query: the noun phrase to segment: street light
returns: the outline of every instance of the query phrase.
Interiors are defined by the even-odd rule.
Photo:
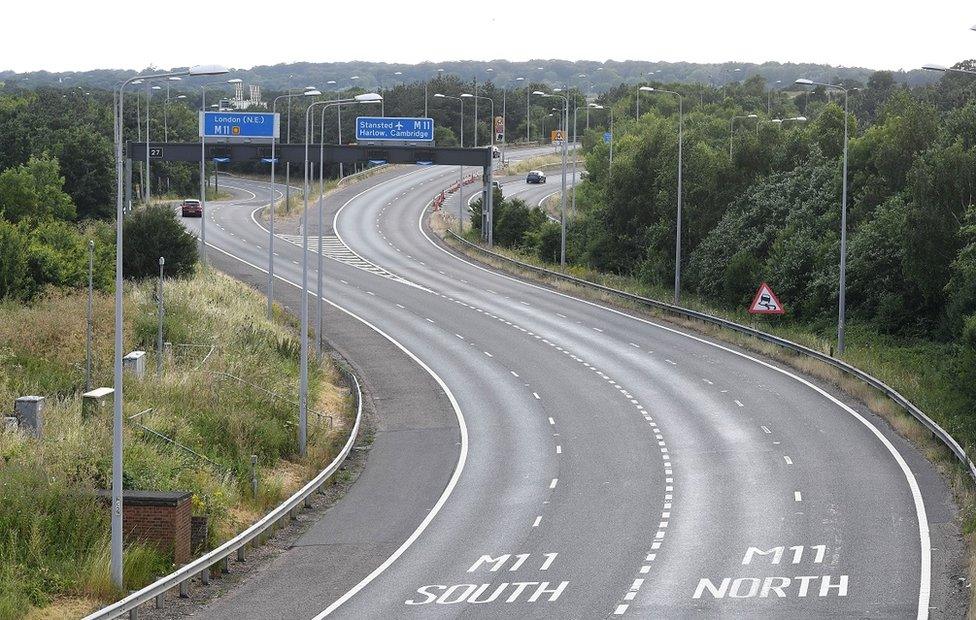
[[[733,116],[730,121],[730,127],[729,150],[729,157],[731,161],[733,154],[733,133],[735,121],[741,119],[756,119],[759,117],[755,114],[751,114],[747,115],[743,115]]]
[[[922,69],[930,71],[946,72],[966,74],[971,75],[976,75],[976,71],[969,70],[956,68],[952,68],[941,65],[933,64],[927,64],[922,66]]]
[[[563,100],[564,105],[563,116],[562,155],[561,194],[561,236],[560,259],[560,265],[565,268],[566,240],[566,184],[567,162],[567,136],[569,99],[565,96],[554,92],[551,94],[540,91],[534,91],[534,95],[540,96],[546,98],[558,98]]]
[[[178,76],[173,76],[166,79],[166,97],[164,101],[164,142],[168,142],[168,105],[171,99],[170,94],[170,82],[175,81],[180,81],[183,79]]]
[[[682,200],[682,178],[683,166],[682,162],[683,142],[683,98],[680,93],[668,90],[646,87],[648,92],[670,94],[678,97],[679,105],[678,158],[677,187],[677,203],[676,226],[674,294],[674,304],[679,306],[680,300],[681,253]]]
[[[205,150],[206,138],[201,134],[200,184],[201,220],[201,262],[205,265],[207,264],[206,225],[207,214],[206,211],[206,191],[207,185],[206,181],[205,164],[206,157]],[[239,78],[231,78],[223,82],[219,82],[201,85],[201,111],[206,111],[206,90],[208,86],[231,84],[235,85],[244,82]]]
[[[640,93],[643,92],[653,92],[655,89],[652,87],[646,86],[642,86],[637,89],[636,106],[637,104],[637,114],[636,118],[639,119],[640,115],[639,111]]]
[[[804,116],[797,116],[784,119],[779,119],[761,120],[757,122],[756,127],[756,133],[758,137],[760,126],[764,124],[774,124],[780,127],[787,122],[806,122],[807,118]]]
[[[601,104],[591,103],[587,106],[596,109],[607,109],[609,113],[610,125],[609,158],[609,175],[612,179],[613,144],[614,135],[613,122],[613,110],[612,106],[605,107]]]
[[[214,65],[197,65],[185,71],[131,77],[120,83],[114,91],[114,141],[116,165],[116,251],[114,365],[113,443],[111,524],[111,576],[116,588],[123,588],[122,523],[123,500],[122,459],[123,448],[122,441],[123,382],[122,373],[123,322],[123,158],[122,142],[123,138],[124,88],[135,80],[140,79],[147,83],[152,79],[161,79],[173,76],[197,76],[226,74],[228,69]],[[148,136],[146,148],[148,153]]]
[[[829,89],[839,90],[844,93],[844,137],[842,187],[842,200],[840,258],[838,314],[838,355],[843,355],[845,347],[846,282],[846,222],[847,198],[848,148],[848,105],[849,93],[847,88],[837,85],[813,81],[805,78],[795,80],[795,85],[810,86],[822,86]]]
[[[304,208],[302,216],[303,261],[302,266],[300,373],[299,400],[299,454],[304,457],[307,452],[307,416],[308,394],[308,195],[310,190],[309,179],[309,148],[311,129],[311,114],[314,107],[323,104],[327,107],[346,102],[356,102],[365,103],[382,101],[382,96],[376,93],[356,95],[353,99],[330,102],[322,100],[314,101],[306,108],[305,127],[304,174]],[[321,339],[321,332],[316,332],[316,338]],[[321,239],[321,228],[318,233]]]
[[[287,134],[285,143],[290,144],[291,136],[290,126],[291,114],[291,98],[293,94],[300,93],[304,94],[313,91],[320,94],[314,86],[306,86],[302,89],[290,88],[286,91],[287,103],[288,107],[287,114]],[[290,160],[286,164],[286,177],[285,200],[286,209],[288,208],[290,200]],[[357,76],[352,79],[357,79]]]
[[[459,236],[463,234],[463,164],[459,168],[459,183],[458,188],[459,206],[458,229]],[[464,100],[462,97],[458,97],[437,93],[433,96],[437,98],[457,100],[460,104],[460,128],[459,132],[460,140],[460,147],[463,148],[463,124],[464,110],[463,106]]]

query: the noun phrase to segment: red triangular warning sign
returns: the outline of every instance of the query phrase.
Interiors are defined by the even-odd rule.
[[[785,313],[781,303],[767,283],[762,282],[749,308],[748,312],[752,314],[773,314],[780,315]]]

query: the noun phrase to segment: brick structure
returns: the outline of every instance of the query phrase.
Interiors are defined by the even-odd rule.
[[[141,542],[154,545],[161,550],[172,553],[175,565],[187,564],[191,556],[191,492],[132,491],[126,490],[123,495],[123,532],[126,543]],[[110,502],[112,494],[108,491],[100,491],[99,495]]]

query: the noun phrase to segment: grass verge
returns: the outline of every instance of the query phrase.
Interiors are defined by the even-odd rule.
[[[200,271],[191,279],[166,281],[165,340],[175,343],[161,379],[156,378],[154,281],[125,285],[125,348],[150,351],[149,370],[143,380],[128,376],[125,383],[124,480],[125,488],[192,491],[194,515],[208,515],[211,547],[239,532],[294,491],[338,453],[354,418],[351,396],[339,384],[338,371],[329,360],[310,367],[310,442],[307,458],[296,453],[295,406],[289,395],[294,393],[298,375],[298,341],[293,321],[278,308],[273,320],[267,319],[265,299],[252,289],[218,273]],[[11,302],[0,303],[0,402],[10,406],[16,396],[39,394],[47,397],[43,438],[39,441],[17,430],[0,434],[0,618],[76,616],[119,596],[108,575],[109,517],[106,505],[93,493],[109,486],[111,467],[111,413],[81,419],[85,350],[85,293],[52,292],[28,307]],[[113,333],[113,296],[99,293],[95,299],[94,386],[112,385]],[[172,569],[172,558],[150,546],[128,545],[125,554],[125,589],[138,588]],[[250,455],[258,455],[259,492],[255,498],[250,489]],[[163,434],[205,457],[206,461],[157,439],[144,428]]]

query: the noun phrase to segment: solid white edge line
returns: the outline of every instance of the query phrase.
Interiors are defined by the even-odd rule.
[[[436,381],[450,401],[458,422],[461,438],[460,454],[452,476],[438,500],[415,530],[394,553],[355,586],[330,605],[322,612],[315,616],[315,620],[323,618],[339,607],[381,574],[401,556],[420,536],[439,512],[453,491],[465,466],[468,449],[468,433],[464,417],[456,399],[442,378],[416,355],[391,336],[364,318],[341,306],[323,297],[323,301],[362,323],[385,338],[419,365]],[[209,243],[208,246],[261,272],[268,273],[264,269]],[[297,288],[301,287],[276,273],[275,278]]]
[[[724,351],[760,365],[791,378],[826,398],[866,426],[885,446],[903,472],[911,491],[918,521],[920,552],[920,584],[918,598],[917,620],[924,620],[928,618],[931,586],[931,543],[926,511],[918,483],[912,471],[894,445],[883,435],[879,429],[850,407],[824,390],[797,375],[739,351],[675,329],[593,302],[509,276],[483,267],[465,259],[437,244],[427,233],[423,226],[423,219],[431,203],[429,200],[420,212],[418,224],[421,233],[433,247],[453,258],[479,270],[500,278],[582,303],[698,342]]]

